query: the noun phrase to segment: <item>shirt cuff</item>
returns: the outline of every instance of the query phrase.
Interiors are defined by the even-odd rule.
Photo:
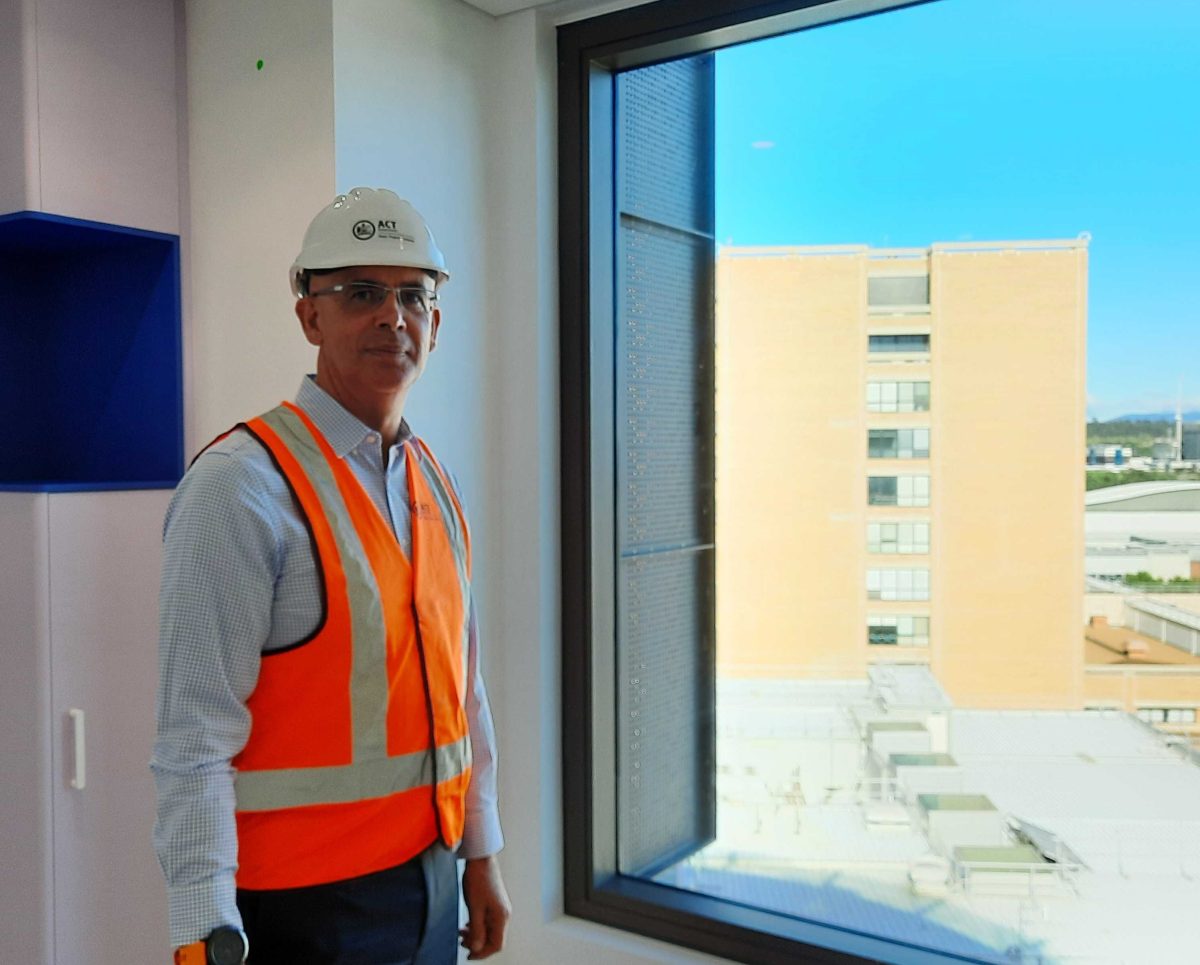
[[[169,931],[171,947],[176,948],[198,941],[206,937],[216,928],[222,926],[242,927],[242,921],[236,905],[236,886],[230,878],[222,881],[212,880],[189,885],[168,888]]]
[[[457,853],[458,858],[469,860],[497,854],[505,845],[497,808],[490,807],[483,809],[467,811],[463,838]]]

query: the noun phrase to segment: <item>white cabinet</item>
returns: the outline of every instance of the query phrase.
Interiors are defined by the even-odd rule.
[[[0,931],[0,963],[31,965],[122,965],[168,960],[165,890],[151,844],[155,788],[148,768],[154,733],[154,705],[157,676],[157,605],[162,519],[170,494],[163,490],[112,492],[0,492],[0,862],[0,904],[6,920]],[[82,713],[84,746],[77,744],[74,711]],[[81,751],[86,755],[86,774],[77,772]],[[71,787],[76,777],[85,777],[83,788]]]

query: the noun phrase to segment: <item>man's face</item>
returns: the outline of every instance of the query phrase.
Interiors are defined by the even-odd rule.
[[[423,270],[407,267],[357,266],[315,276],[311,280],[309,295],[296,301],[296,311],[308,341],[318,347],[318,383],[342,402],[383,395],[402,398],[419,378],[435,345],[441,315],[434,302],[427,313],[412,307],[402,311],[395,294],[387,294],[377,306],[363,306],[363,291],[349,287],[362,282],[383,286],[423,289],[433,294],[434,282]],[[342,292],[328,292],[338,285],[344,286]]]

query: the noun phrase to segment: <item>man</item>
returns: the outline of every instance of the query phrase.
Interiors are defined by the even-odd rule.
[[[439,326],[438,289],[449,277],[443,257],[421,215],[391,191],[360,188],[339,196],[313,219],[290,275],[304,337],[318,348],[316,376],[304,378],[297,399],[233,429],[200,455],[180,484],[166,516],[160,611],[160,684],[154,769],[159,799],[155,843],[168,885],[171,938],[177,963],[242,962],[249,944],[251,965],[339,963],[452,963],[457,959],[456,936],[476,960],[500,950],[511,908],[494,857],[503,844],[496,808],[494,735],[481,674],[470,584],[470,540],[456,485],[403,418],[405,402],[436,345]],[[456,855],[466,859],[462,887],[470,921],[459,936]]]

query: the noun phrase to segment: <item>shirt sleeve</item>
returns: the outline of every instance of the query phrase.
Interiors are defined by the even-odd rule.
[[[236,903],[237,844],[231,759],[245,746],[251,722],[245,702],[257,682],[262,646],[270,628],[272,597],[280,565],[275,509],[267,496],[269,488],[252,467],[236,457],[235,451],[211,451],[200,458],[181,483],[169,507],[164,527],[164,552],[160,599],[159,689],[157,703],[157,735],[151,763],[159,800],[153,841],[167,883],[171,947],[199,940],[220,925],[242,926]]]
[[[504,844],[497,804],[496,744],[494,728],[481,667],[478,626],[473,598],[470,607],[468,642],[468,687],[466,709],[472,753],[471,780],[466,793],[464,834],[458,856],[467,859],[485,857],[499,852]]]
[[[472,755],[471,780],[466,793],[464,834],[458,853],[459,857],[467,860],[495,855],[503,848],[504,842],[497,802],[497,757],[495,732],[483,675],[476,607],[472,595],[469,605],[466,712]],[[447,474],[465,518],[466,506],[458,480],[452,472]]]

